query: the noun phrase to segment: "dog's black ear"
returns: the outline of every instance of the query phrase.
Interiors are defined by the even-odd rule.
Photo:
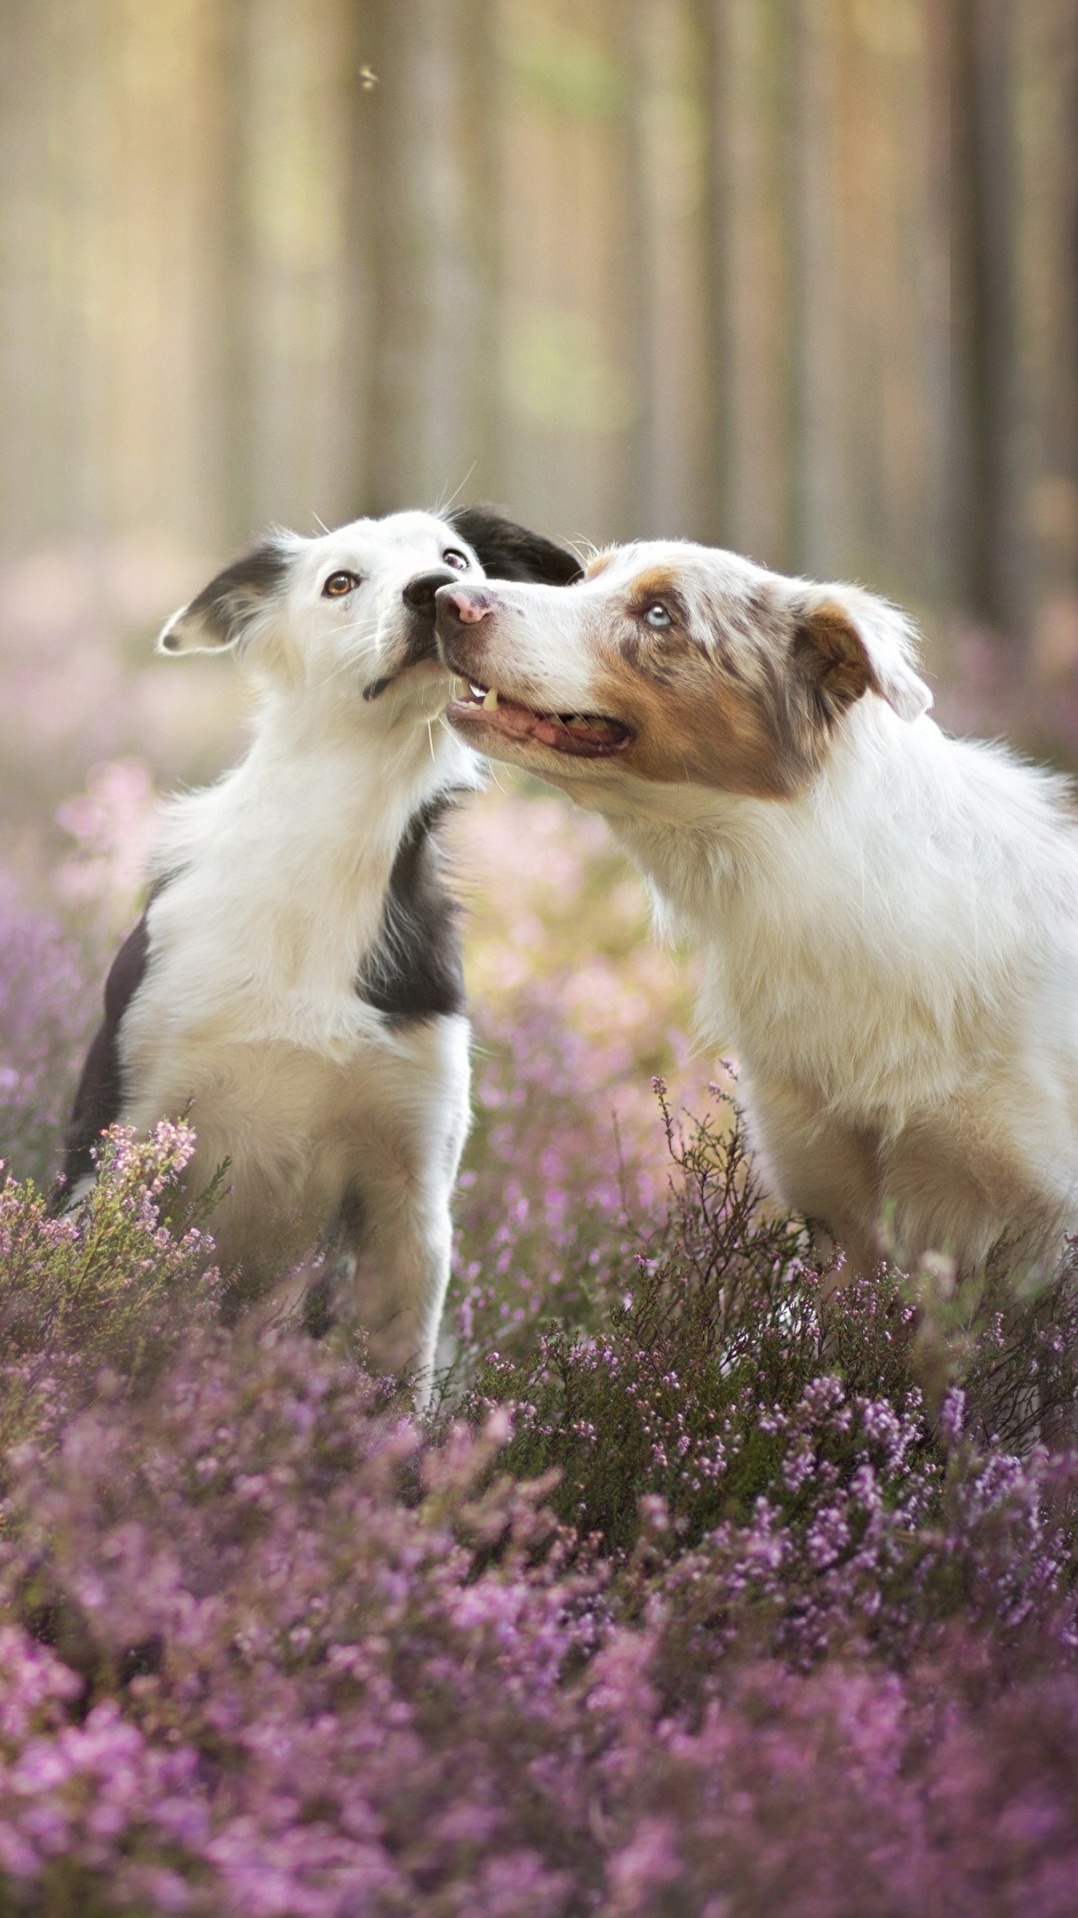
[[[481,504],[456,510],[448,515],[449,521],[472,547],[490,578],[511,581],[528,581],[559,585],[568,584],[583,577],[583,566],[573,551],[513,521],[496,507]]]
[[[178,610],[166,623],[157,640],[157,650],[170,654],[198,651],[221,651],[241,641],[282,590],[289,565],[290,554],[284,539],[267,539],[230,563],[187,605]]]

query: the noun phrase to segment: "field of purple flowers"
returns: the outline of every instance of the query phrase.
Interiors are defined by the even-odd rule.
[[[130,910],[151,793],[146,769],[120,758],[101,767],[44,840],[8,835],[0,926],[0,1327],[0,1918],[185,1913],[231,1918],[1069,1918],[1078,1906],[1078,1685],[1075,1594],[1078,1465],[1062,1445],[1077,1383],[1078,1314],[1069,1277],[1021,1298],[994,1282],[956,1297],[943,1264],[824,1296],[803,1232],[761,1204],[728,1103],[687,1048],[691,970],[646,942],[643,901],[596,826],[547,797],[495,792],[461,825],[458,858],[472,913],[470,972],[477,1013],[477,1118],[458,1202],[459,1242],[437,1409],[426,1425],[341,1342],[222,1325],[216,1278],[202,1276],[213,1213],[185,1214],[176,1190],[191,1138],[178,1126],[143,1144],[116,1135],[85,1222],[50,1221],[41,1194],[99,989],[103,951]]]

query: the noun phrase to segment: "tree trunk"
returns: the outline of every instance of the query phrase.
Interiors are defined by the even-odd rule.
[[[373,338],[368,438],[364,461],[366,504],[377,513],[415,504],[435,507],[459,493],[486,489],[491,475],[493,236],[498,214],[497,186],[482,129],[492,118],[495,64],[490,0],[397,0],[368,11],[369,66],[377,79],[357,106],[371,108],[369,288]]]

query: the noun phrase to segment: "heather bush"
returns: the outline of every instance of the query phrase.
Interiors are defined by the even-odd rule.
[[[51,1173],[58,1134],[69,1109],[75,1070],[93,1022],[93,1006],[87,987],[85,954],[54,913],[21,902],[12,879],[0,870],[0,1156],[20,1174],[44,1185]]]
[[[236,748],[238,703],[235,677],[213,660],[192,659],[183,675],[174,675],[154,657],[153,640],[166,611],[185,602],[211,572],[214,556],[169,550],[156,542],[135,539],[47,549],[0,562],[0,764],[4,768],[3,813],[24,831],[36,832],[55,806],[78,790],[89,769],[139,754],[167,782],[213,776]]]
[[[908,1651],[954,1615],[1009,1627],[1063,1599],[1074,1565],[1070,1468],[1039,1450],[1020,1460],[985,1438],[982,1400],[999,1400],[1006,1360],[1013,1368],[1010,1396],[1024,1402],[1036,1384],[1045,1301],[1012,1302],[1005,1333],[998,1310],[968,1320],[935,1415],[926,1402],[924,1371],[938,1369],[940,1328],[925,1336],[924,1286],[887,1271],[833,1291],[813,1258],[803,1227],[764,1208],[735,1113],[677,1132],[660,1086],[666,1135],[677,1174],[666,1215],[633,1252],[625,1222],[600,1270],[586,1266],[579,1282],[589,1307],[582,1323],[533,1320],[530,1341],[491,1351],[476,1365],[465,1402],[474,1420],[500,1407],[514,1422],[503,1463],[524,1479],[555,1472],[552,1509],[618,1567],[618,1602],[645,1608],[658,1578],[679,1622],[669,1671],[697,1672],[703,1633],[709,1662],[750,1646],[803,1668],[836,1649],[898,1644]],[[1075,1396],[1075,1370],[1055,1354]]]
[[[0,1174],[0,1433],[9,1448],[33,1434],[54,1436],[81,1407],[104,1391],[148,1391],[167,1359],[202,1320],[215,1317],[220,1284],[212,1264],[213,1246],[178,1193],[180,1176],[194,1149],[194,1135],[187,1126],[162,1123],[148,1142],[116,1127],[99,1150],[100,1179],[78,1215],[51,1217],[47,1198],[32,1185]],[[11,1463],[6,1454],[0,1465],[1,1484]],[[171,1226],[163,1216],[171,1203],[174,1215]]]
[[[477,913],[477,1117],[462,1190],[445,1377],[437,1412],[420,1425],[391,1381],[372,1379],[344,1340],[222,1322],[208,1216],[179,1195],[192,1137],[183,1125],[106,1141],[97,1191],[80,1218],[50,1218],[38,1187],[9,1175],[0,1205],[0,1918],[191,1914],[198,1918],[970,1918],[1071,1918],[1078,1872],[1078,1697],[1075,1554],[1078,1472],[1066,1441],[1078,1345],[1073,1276],[956,1288],[943,1260],[833,1290],[801,1227],[764,1204],[724,1088],[695,1123],[679,973],[641,945],[641,908],[592,830],[547,801],[527,813],[533,856],[493,918]],[[1,1029],[18,1082],[20,1169],[45,1177],[75,1016],[89,1005],[79,951],[54,927],[43,945],[3,950],[23,1009]],[[114,784],[98,782],[76,822],[81,864],[121,891],[109,836]],[[504,873],[525,817],[517,800],[477,823],[476,860]]]
[[[60,855],[44,877],[24,855],[0,867],[0,1156],[17,1175],[45,1187],[55,1173],[62,1130],[69,1113],[76,1079],[100,1013],[102,979],[116,941],[137,917],[136,899],[152,827],[153,803],[147,769],[138,761],[118,761],[92,768],[84,791],[57,807],[56,822],[62,832]]]
[[[161,1222],[191,1140],[167,1127],[147,1146],[115,1135],[86,1225],[44,1219],[36,1195],[10,1182],[6,1191],[7,1321],[59,1380],[7,1436],[0,1597],[0,1911],[438,1916],[573,1918],[578,1914],[837,1914],[1064,1913],[1078,1860],[1078,1680],[1073,1672],[1072,1465],[1038,1451],[1021,1460],[970,1440],[957,1387],[928,1422],[910,1360],[917,1350],[914,1308],[854,1287],[834,1343],[796,1229],[760,1215],[735,1130],[685,1136],[668,1222],[627,1306],[598,1272],[575,1362],[586,1393],[599,1341],[637,1367],[592,1446],[609,1464],[586,1496],[599,1505],[617,1465],[619,1513],[636,1490],[636,1526],[603,1534],[557,1516],[564,1480],[526,1475],[540,1450],[522,1398],[423,1431],[353,1359],[280,1326],[259,1335],[219,1325],[197,1226],[178,1233]],[[654,1451],[682,1428],[696,1435],[680,1473]],[[551,1332],[540,1326],[517,1383],[534,1385]],[[762,1327],[755,1418],[750,1409],[752,1304]],[[860,1389],[877,1346],[889,1356],[873,1393]],[[706,1510],[691,1480],[705,1455],[713,1466]],[[701,1438],[720,1403],[726,1412],[709,1452]],[[566,1346],[559,1389],[576,1390]],[[667,1396],[645,1396],[657,1363]],[[674,1347],[686,1377],[670,1384]]]

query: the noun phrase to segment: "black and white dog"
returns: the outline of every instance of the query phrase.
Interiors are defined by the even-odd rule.
[[[453,686],[434,648],[434,592],[459,578],[568,581],[581,573],[575,555],[483,507],[440,518],[419,511],[357,521],[318,538],[276,534],[228,566],[166,624],[157,643],[164,654],[231,649],[259,697],[249,753],[215,786],[171,799],[152,862],[149,905],[109,971],[103,1023],[85,1065],[67,1141],[62,1199],[74,1204],[95,1178],[93,1150],[104,1128],[119,1120],[142,1133],[189,1108],[198,1143],[188,1178],[196,1192],[227,1162],[226,1191],[211,1219],[221,1263],[259,1288],[318,1246],[332,1248],[355,1277],[354,1312],[380,1368],[429,1376],[450,1263],[450,1200],[469,1115],[469,1034],[454,905],[443,881],[436,829],[457,795],[479,785],[478,760],[441,721]]]

